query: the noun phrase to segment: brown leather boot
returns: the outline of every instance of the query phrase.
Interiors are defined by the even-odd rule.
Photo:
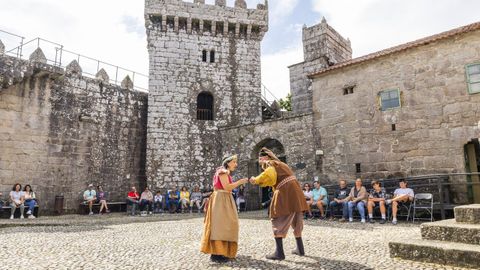
[[[283,248],[283,238],[279,237],[280,238],[275,238],[276,246],[276,250],[273,254],[269,255],[266,256],[266,259],[273,260],[284,260],[285,258],[285,256]]]
[[[304,256],[305,254],[304,249],[303,242],[301,237],[300,237],[296,238],[297,249],[296,247],[296,249],[292,251],[292,255],[293,254],[301,256]]]

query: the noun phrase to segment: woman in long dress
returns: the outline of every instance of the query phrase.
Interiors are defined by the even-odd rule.
[[[222,162],[222,166],[217,169],[213,179],[213,183],[214,191],[209,200],[204,223],[204,230],[201,243],[201,252],[211,255],[211,260],[215,262],[225,262],[236,257],[238,246],[238,235],[239,229],[238,216],[235,203],[231,191],[239,186],[248,182],[247,178],[241,179],[235,182],[232,181],[231,173],[237,168],[237,155],[225,157]]]

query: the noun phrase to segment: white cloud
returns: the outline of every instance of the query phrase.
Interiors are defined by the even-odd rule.
[[[273,26],[288,19],[288,16],[293,12],[295,7],[299,4],[299,0],[271,0],[269,3],[269,14],[270,24]]]
[[[0,29],[15,33],[30,39],[38,36],[64,45],[65,49],[146,74],[148,74],[148,55],[146,47],[146,38],[143,15],[144,1],[114,0],[85,0],[81,1],[73,0],[58,1],[54,0],[2,0],[2,9],[0,9]],[[8,49],[17,45],[19,40],[0,33],[0,39],[5,40]],[[54,58],[55,52],[55,45],[50,45],[46,43],[41,43],[41,47],[50,58]],[[79,63],[85,71],[88,67],[97,65],[92,61],[85,60]],[[75,57],[64,52],[65,64]],[[107,70],[111,78],[115,77],[114,69]],[[124,74],[119,75],[119,80],[123,79]],[[30,53],[27,49],[26,56]]]
[[[289,71],[288,66],[303,61],[303,50],[299,41],[295,46],[286,48],[276,53],[262,56],[262,81],[267,88],[278,98],[282,98],[286,96],[290,91],[290,86]]]
[[[148,56],[143,13],[144,1],[120,0],[62,0],[2,0],[2,7],[0,11],[0,28],[30,38],[39,36],[65,45],[66,49],[74,51],[143,73],[148,74]],[[308,1],[290,0],[269,0],[271,24],[269,28],[274,29],[281,22],[286,31],[294,30],[301,31],[302,20],[298,21],[294,24],[287,21],[297,5],[312,4],[314,11],[326,16],[328,22],[344,36],[349,37],[352,42],[354,56],[358,56],[471,23],[479,20],[480,1],[470,0],[455,1],[451,0],[424,0],[420,1],[408,0],[312,0]],[[284,97],[289,91],[289,75],[287,66],[302,61],[301,35],[290,38],[290,44],[280,44],[278,52],[262,55],[262,80],[267,87],[273,91],[277,97]],[[16,46],[20,40],[0,33],[0,39],[10,48]],[[249,8],[255,8],[257,3],[264,3],[264,0],[247,0]],[[114,71],[109,71],[110,77],[114,76]],[[55,53],[54,48],[50,47],[50,52]],[[229,5],[233,5],[233,0],[229,0]],[[82,67],[88,63],[83,62]]]
[[[354,57],[359,56],[424,37],[465,25],[479,20],[480,1],[470,0],[457,1],[447,0],[427,0],[417,1],[411,0],[407,1],[403,0],[364,0],[360,1],[346,0],[312,0],[314,10],[325,16],[329,24],[333,26],[343,37],[349,37],[352,43]]]

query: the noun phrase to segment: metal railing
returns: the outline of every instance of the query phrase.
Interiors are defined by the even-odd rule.
[[[280,104],[279,101],[267,87],[263,84],[261,86],[261,96],[264,101],[269,105],[271,106],[275,101],[279,104]]]
[[[45,55],[48,64],[58,67],[64,68],[75,59],[82,68],[82,74],[88,77],[95,78],[97,73],[103,68],[109,76],[110,83],[118,85],[128,74],[133,83],[135,90],[144,91],[148,91],[148,75],[105,62],[98,59],[87,56],[71,51],[65,49],[63,45],[52,41],[37,37],[26,42],[24,37],[6,31],[0,30],[0,40],[11,39],[19,39],[15,42],[6,42],[5,47],[5,54],[21,59],[28,60],[28,56],[40,47]],[[11,49],[7,49],[7,46],[12,43],[17,45]]]
[[[9,45],[11,43],[16,44],[14,45],[18,44],[17,50],[15,54],[16,57],[20,57],[22,55],[22,51],[21,51],[23,43],[25,38],[23,37],[10,32],[6,31],[0,29],[0,39],[4,44],[6,50],[4,51],[6,52]]]

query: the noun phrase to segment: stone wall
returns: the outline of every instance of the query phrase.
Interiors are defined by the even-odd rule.
[[[3,199],[7,199],[8,194],[14,183],[31,184],[36,193],[43,213],[52,213],[55,196],[62,194],[65,198],[65,207],[67,211],[77,211],[81,196],[88,183],[101,184],[110,194],[110,199],[123,201],[130,186],[145,186],[145,166],[147,94],[109,84],[104,72],[100,72],[97,80],[81,76],[81,69],[75,61],[65,70],[45,64],[46,60],[40,50],[32,58],[33,62],[25,61],[6,56],[0,56],[0,189],[4,194]],[[130,85],[126,79],[125,86]]]
[[[149,108],[147,156],[147,168],[148,182],[157,187],[167,187],[210,183],[212,172],[222,158],[220,139],[218,127],[242,125],[261,121],[260,42],[268,27],[268,12],[263,4],[254,9],[246,9],[243,1],[236,1],[236,7],[225,7],[225,1],[217,1],[217,5],[209,5],[199,1],[194,2],[147,0],[145,14],[150,62]],[[197,120],[197,96],[205,91],[214,97],[214,121]],[[211,51],[215,53],[215,61],[211,63]],[[203,58],[203,51],[207,51],[206,62]]]
[[[277,140],[283,147],[284,153],[280,153],[274,149],[278,156],[284,156],[288,165],[293,169],[300,182],[313,182],[315,176],[321,175],[321,165],[316,163],[315,148],[319,143],[318,138],[312,128],[313,115],[309,114],[297,116],[275,120],[266,121],[260,124],[247,125],[221,129],[223,149],[224,153],[239,155],[239,166],[235,174],[236,178],[256,176],[261,172],[258,166],[258,154],[260,149],[271,140]],[[247,185],[249,209],[254,209],[258,207],[261,197],[260,188]]]
[[[350,41],[344,38],[323,19],[322,22],[311,27],[304,27],[302,31],[302,37],[304,52],[304,62],[293,65],[289,67],[290,73],[290,84],[292,96],[292,111],[299,114],[312,112],[312,83],[308,76],[336,63],[348,60],[352,58],[352,51]]]
[[[476,30],[398,52],[349,66],[332,70],[319,75],[314,79],[313,90],[314,125],[322,139],[321,146],[324,152],[323,163],[324,171],[331,180],[340,177],[351,179],[358,175],[365,177],[388,177],[457,172],[465,172],[464,145],[474,138],[478,138],[480,133],[480,94],[468,94],[466,79],[465,65],[480,62],[480,31]],[[389,89],[399,89],[401,96],[401,108],[384,111],[379,110],[378,92]],[[344,95],[343,89],[345,85],[355,85],[353,94]],[[356,163],[360,163],[361,173],[356,174]],[[394,123],[396,130],[391,130]]]

